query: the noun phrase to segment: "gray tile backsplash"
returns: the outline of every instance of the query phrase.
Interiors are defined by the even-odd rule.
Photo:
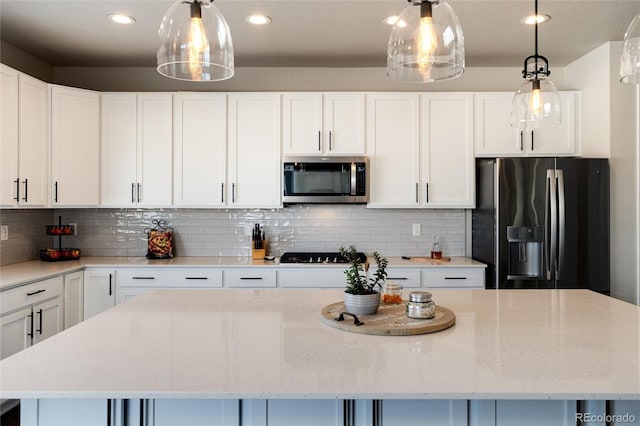
[[[45,235],[46,225],[53,225],[53,212],[49,209],[40,209],[30,210],[0,210],[0,224],[8,226],[9,238],[5,241],[0,241],[0,265],[6,265],[39,258],[39,250],[50,245],[51,237]]]
[[[32,223],[31,238],[38,243],[31,249],[31,258],[37,258],[37,249],[53,245],[56,241],[44,236],[46,224],[57,223],[57,216],[62,216],[63,223],[78,223],[78,235],[64,238],[63,246],[81,248],[83,256],[144,256],[146,252],[146,236],[144,230],[151,227],[153,218],[164,219],[175,231],[176,256],[250,256],[250,229],[255,222],[264,225],[269,253],[277,256],[286,251],[337,251],[341,245],[355,244],[358,250],[369,253],[375,250],[386,256],[413,255],[429,255],[434,235],[440,235],[444,255],[463,256],[465,249],[465,210],[369,209],[361,205],[293,205],[281,209],[253,210],[167,209],[59,209],[36,214],[28,211],[2,211],[0,222],[5,223],[5,216],[33,216]],[[15,263],[4,259],[12,260],[20,257],[7,245],[0,245],[2,249],[2,264]],[[412,237],[412,224],[420,224],[422,233],[419,237]],[[15,261],[31,260],[24,258]]]

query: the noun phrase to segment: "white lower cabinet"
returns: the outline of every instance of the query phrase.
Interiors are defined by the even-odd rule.
[[[277,273],[275,269],[271,268],[255,268],[240,268],[226,269],[224,272],[224,283],[225,287],[238,288],[262,288],[277,287]]]
[[[84,283],[84,275],[83,271],[78,271],[64,276],[64,330],[84,320]]]
[[[56,277],[3,291],[0,295],[0,352],[3,359],[54,335],[63,330],[63,277]]]
[[[278,286],[284,288],[341,288],[345,286],[345,269],[328,267],[303,267],[301,268],[282,268],[278,270]]]
[[[484,268],[431,268],[422,270],[421,275],[422,286],[429,288],[464,288],[468,289],[473,288],[480,289],[484,289],[485,285],[485,273]]]
[[[83,316],[85,320],[110,308],[115,306],[116,294],[116,273],[114,269],[104,268],[92,268],[84,270],[84,314]]]

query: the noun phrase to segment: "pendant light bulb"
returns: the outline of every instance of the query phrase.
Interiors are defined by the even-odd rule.
[[[209,46],[202,20],[201,4],[196,1],[190,5],[191,14],[189,34],[189,43],[188,47],[189,51],[189,67],[193,80],[202,80],[202,65],[199,57]]]
[[[532,80],[532,90],[530,98],[530,108],[531,112],[535,114],[539,114],[542,108],[542,103],[540,85],[540,80]]]
[[[435,52],[437,44],[437,36],[434,28],[432,14],[432,6],[430,2],[425,2],[421,4],[421,14],[417,47],[418,45],[418,54],[421,59],[426,60]]]

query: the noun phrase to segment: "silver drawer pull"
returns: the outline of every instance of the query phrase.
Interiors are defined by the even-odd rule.
[[[466,277],[446,277],[443,279],[448,280],[465,280],[468,278]]]
[[[185,277],[185,279],[190,280],[208,280],[208,277]]]
[[[46,291],[45,289],[41,289],[30,293],[25,294],[28,296],[31,296],[37,294],[42,293]]]
[[[156,278],[154,277],[149,277],[143,276],[141,277],[136,276],[132,277],[132,279],[139,280],[152,280]]]
[[[240,277],[241,280],[261,280],[264,278],[260,277]]]

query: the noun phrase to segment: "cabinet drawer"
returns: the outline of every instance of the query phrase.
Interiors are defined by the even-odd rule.
[[[29,284],[1,292],[0,297],[0,313],[2,314],[49,299],[63,295],[63,277],[61,276]]]
[[[346,286],[346,278],[344,273],[344,269],[331,267],[302,267],[304,268],[284,269],[278,270],[278,286],[285,288],[340,288]]]
[[[203,288],[222,287],[222,270],[210,268],[124,268],[117,271],[118,287],[178,287]]]
[[[229,269],[224,271],[224,285],[227,287],[247,288],[266,287],[276,287],[276,278],[277,274],[275,269],[271,270],[253,268],[249,269]]]
[[[422,286],[432,288],[484,288],[484,270],[473,268],[437,268],[422,271]]]
[[[420,270],[413,268],[398,268],[388,267],[386,271],[387,271],[387,276],[386,281],[396,282],[398,284],[402,286],[402,288],[415,288],[420,287],[421,278],[420,275]],[[373,278],[373,273],[375,272],[375,268],[372,268],[369,272],[369,276]]]

